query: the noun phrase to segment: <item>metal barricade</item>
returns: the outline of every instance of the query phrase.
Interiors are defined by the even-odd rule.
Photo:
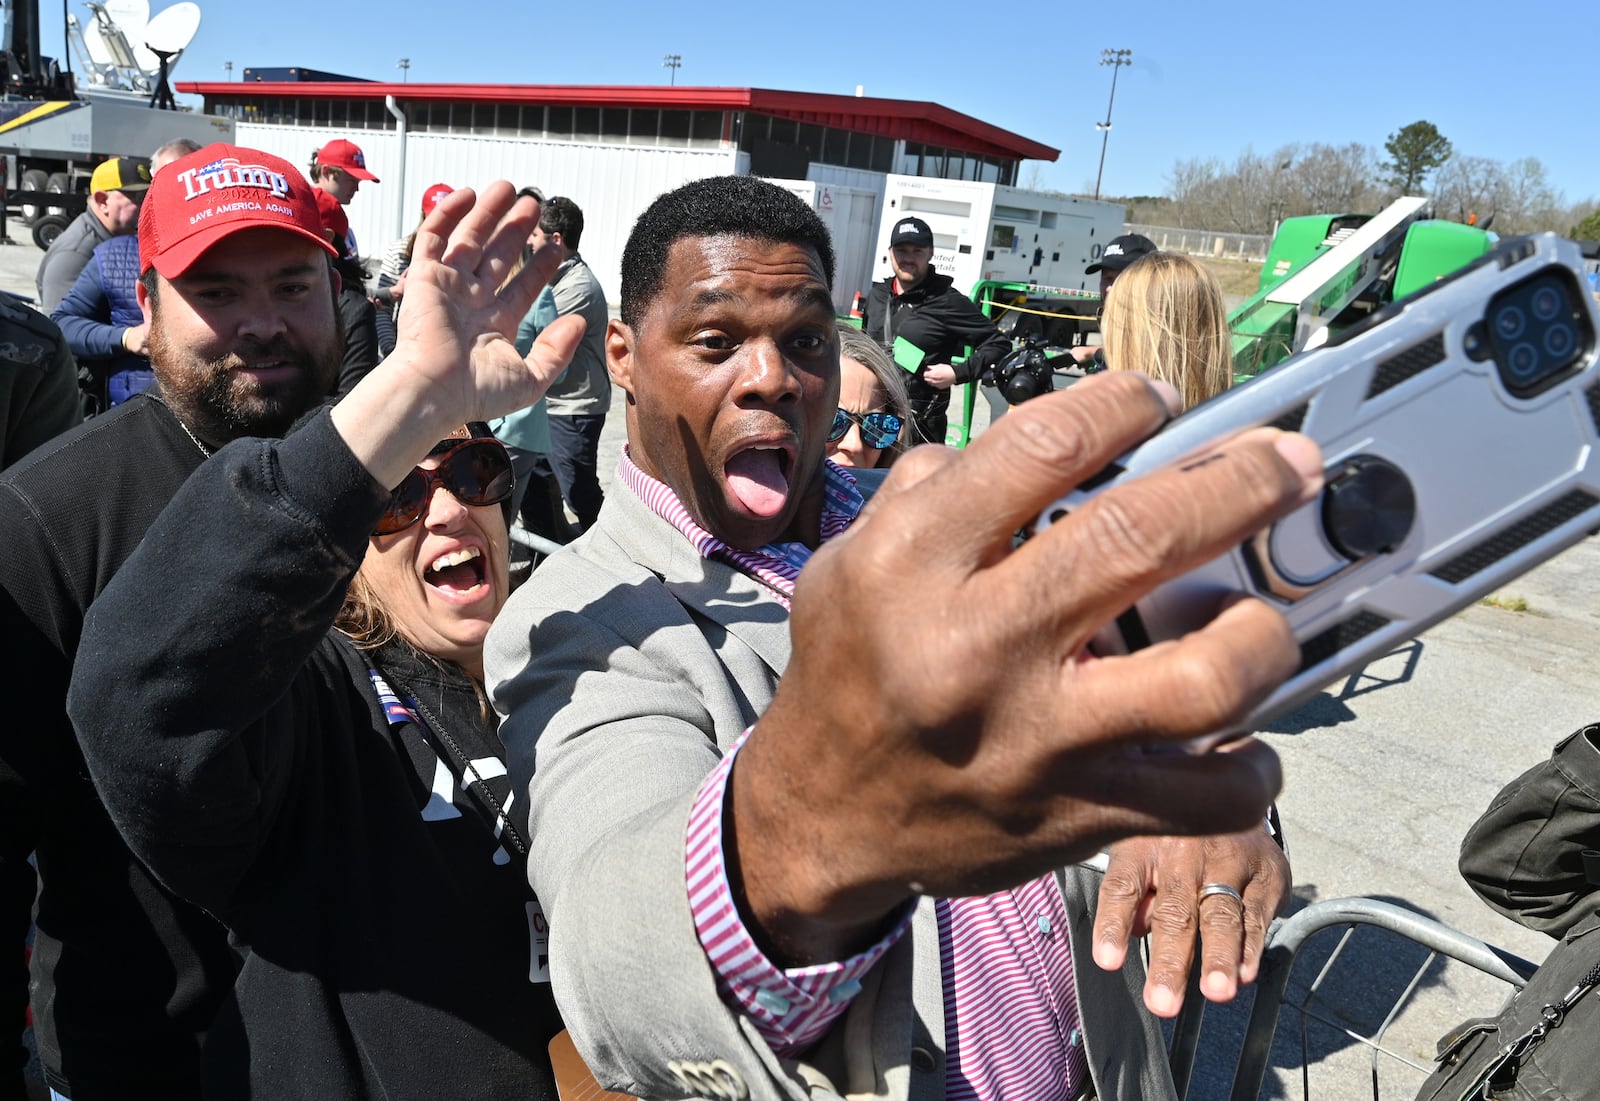
[[[1415,994],[1425,974],[1440,957],[1455,960],[1510,986],[1507,995],[1522,987],[1537,965],[1402,907],[1371,898],[1343,898],[1317,903],[1273,924],[1263,956],[1249,1016],[1228,1095],[1231,1101],[1255,1101],[1260,1096],[1284,1006],[1294,1009],[1300,1017],[1302,1098],[1310,1099],[1310,1052],[1305,1022],[1318,1021],[1371,1050],[1372,1097],[1378,1101],[1378,1069],[1380,1055],[1404,1063],[1425,1075],[1431,1069],[1384,1045],[1385,1036]],[[1427,955],[1372,1034],[1363,1036],[1318,1000],[1325,984],[1358,927],[1371,927],[1408,940],[1427,950]],[[1205,1004],[1198,992],[1198,967],[1191,977],[1189,993],[1174,1027],[1169,1056],[1180,1095],[1188,1101],[1200,1101],[1199,1095],[1189,1097]],[[1300,951],[1314,935],[1342,927],[1345,932],[1298,1002],[1288,997],[1289,979]],[[1499,1005],[1479,1007],[1480,1016],[1497,1010]]]
[[[560,550],[562,545],[526,529],[519,525],[513,525],[510,530],[510,539],[538,555],[548,557]]]

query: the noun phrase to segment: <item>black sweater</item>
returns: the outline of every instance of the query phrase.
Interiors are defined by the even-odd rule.
[[[926,354],[916,373],[906,376],[908,394],[919,419],[926,410],[943,411],[948,405],[950,391],[933,387],[923,380],[926,365],[951,362],[971,346],[973,354],[955,369],[957,383],[976,381],[1011,349],[1010,341],[998,332],[993,322],[971,301],[954,288],[950,277],[932,270],[916,287],[902,295],[892,294],[893,275],[872,286],[864,313],[862,332],[892,352],[896,337],[902,337]]]
[[[33,879],[26,857],[35,850],[41,878],[33,965],[35,1029],[42,1061],[51,1084],[77,1101],[132,1097],[191,1098],[199,1095],[199,1042],[238,966],[223,929],[215,920],[161,889],[119,838],[89,781],[64,705],[83,615],[203,455],[166,407],[152,396],[142,394],[44,445],[0,476],[0,630],[13,691],[13,719],[0,724],[0,876],[9,892],[0,905],[0,927],[14,946],[27,926]],[[27,978],[11,968],[21,955],[7,952],[1,1012],[16,1022]],[[0,1097],[21,1077],[0,1082]]]
[[[530,983],[530,928],[539,928],[521,859],[501,847],[488,803],[462,790],[460,769],[433,752],[426,730],[386,716],[369,678],[374,656],[400,692],[413,691],[486,777],[494,772],[502,750],[468,680],[437,670],[400,647],[366,654],[329,629],[386,497],[321,415],[285,441],[241,440],[224,449],[186,484],[88,615],[69,702],[91,773],[128,844],[165,884],[227,923],[247,952],[234,992],[206,1039],[207,1093],[221,1097],[554,1098],[546,1044],[560,1027],[547,982]]]

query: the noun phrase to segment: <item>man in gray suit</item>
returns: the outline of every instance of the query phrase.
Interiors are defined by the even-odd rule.
[[[979,1097],[1146,1099],[1174,1093],[1153,1011],[1175,1013],[1197,926],[1202,932],[1202,990],[1221,1000],[1253,976],[1266,923],[1287,898],[1287,866],[1259,822],[1281,779],[1272,752],[1252,740],[1203,756],[1162,751],[1242,715],[1295,667],[1297,650],[1280,616],[1259,603],[1234,604],[1196,635],[1127,659],[1087,660],[1091,635],[1157,582],[1219,553],[1320,490],[1321,458],[1304,438],[1263,429],[1224,445],[1212,461],[1119,487],[1012,552],[1011,532],[1164,421],[1171,401],[1136,376],[1108,376],[1020,407],[962,453],[927,447],[904,455],[866,510],[852,477],[822,460],[839,388],[828,233],[805,204],[761,180],[731,177],[692,183],[658,199],[637,223],[623,256],[622,316],[606,332],[610,375],[628,394],[629,447],[596,528],[535,572],[491,629],[485,661],[521,812],[531,823],[530,879],[551,922],[551,975],[577,1046],[605,1085],[645,1096],[938,1098],[971,1088]],[[1089,909],[1101,880],[1078,862],[1116,841],[1097,925]],[[1154,928],[1150,979],[1125,956],[1127,938]]]

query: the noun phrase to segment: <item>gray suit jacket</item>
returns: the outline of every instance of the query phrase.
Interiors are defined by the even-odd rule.
[[[940,1099],[944,1094],[944,1019],[937,931],[931,901],[919,905],[910,932],[890,951],[826,1039],[801,1062],[776,1057],[747,1019],[723,1004],[694,929],[685,889],[684,846],[689,810],[700,784],[728,748],[767,706],[790,656],[787,612],[761,585],[730,567],[702,559],[684,537],[618,481],[591,532],[541,566],[504,609],[487,639],[486,666],[519,805],[531,828],[530,880],[551,922],[551,977],[568,1028],[602,1084],[649,1097],[714,1096],[736,1076],[754,1098],[832,1098]],[[1099,1097],[1132,1100],[1175,1096],[1159,1028],[1139,1005],[1144,971],[1136,960],[1115,975],[1091,963],[1092,912],[1099,877],[1083,867],[1062,872],[1088,1057]]]

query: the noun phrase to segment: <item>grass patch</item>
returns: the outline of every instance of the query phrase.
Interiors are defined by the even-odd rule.
[[[1487,606],[1518,613],[1526,613],[1532,610],[1527,599],[1519,596],[1509,596],[1498,594],[1493,594],[1482,599],[1481,603]]]
[[[1262,267],[1260,263],[1203,257],[1192,257],[1217,277],[1225,297],[1229,302],[1240,301],[1256,293]]]

